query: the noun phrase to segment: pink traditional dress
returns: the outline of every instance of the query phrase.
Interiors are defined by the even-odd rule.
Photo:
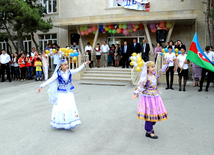
[[[155,63],[150,61],[145,64],[144,64],[139,83],[137,87],[134,92],[134,94],[138,94],[138,97],[141,92],[143,92],[142,93],[138,107],[138,113],[137,117],[138,119],[142,119],[146,121],[145,126],[145,131],[146,129],[147,133],[151,133],[153,129],[153,125],[155,125],[155,122],[162,121],[168,119],[167,111],[166,110],[162,100],[160,96],[160,91],[157,89],[158,79],[163,73],[167,71],[168,67],[168,64],[165,64],[162,69],[157,72],[154,72],[152,76],[148,75],[147,72],[147,66],[148,68],[150,64],[155,65],[153,64]]]

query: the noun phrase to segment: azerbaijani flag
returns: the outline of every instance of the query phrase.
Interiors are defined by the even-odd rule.
[[[192,42],[186,58],[187,59],[200,66],[201,67],[211,71],[214,72],[214,62],[208,58],[201,48],[198,40],[197,34],[196,32]]]

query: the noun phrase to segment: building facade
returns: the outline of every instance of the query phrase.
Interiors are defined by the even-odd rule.
[[[205,11],[206,5],[202,3],[203,0],[151,0],[142,0],[145,4],[149,4],[149,11],[142,11],[124,8],[124,7],[117,4],[117,0],[45,0],[40,0],[38,1],[47,7],[48,14],[44,17],[47,19],[51,17],[53,21],[54,28],[47,33],[38,32],[35,36],[36,41],[39,42],[40,50],[44,50],[48,43],[57,43],[60,47],[71,46],[71,34],[81,33],[80,28],[85,26],[90,27],[94,25],[98,28],[97,32],[91,33],[80,37],[79,44],[81,52],[84,52],[84,48],[89,41],[95,45],[98,42],[102,44],[105,40],[110,44],[118,43],[123,44],[124,39],[131,43],[133,38],[136,38],[140,44],[145,37],[151,47],[156,44],[156,33],[152,33],[150,27],[151,23],[157,24],[170,22],[173,26],[168,32],[167,37],[167,41],[171,40],[175,41],[179,39],[185,44],[188,50],[195,32],[198,33],[199,40],[202,48],[206,46],[206,39],[205,16],[203,12]],[[126,37],[123,33],[116,33],[100,32],[100,25],[104,26],[115,25],[121,25],[119,24],[134,25],[142,24],[144,28],[133,32],[129,31],[129,33]],[[34,45],[32,41],[30,41],[28,36],[26,36],[25,44],[25,48],[28,52]],[[122,0],[133,4],[141,0]],[[1,47],[4,48],[5,44],[4,40],[0,42]]]

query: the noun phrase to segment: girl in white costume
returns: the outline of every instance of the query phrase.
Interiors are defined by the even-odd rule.
[[[49,91],[48,89],[49,96],[49,100],[53,105],[51,120],[51,121],[50,125],[54,128],[59,129],[73,129],[77,126],[82,124],[81,123],[78,111],[76,106],[75,99],[73,93],[74,86],[72,84],[72,75],[82,70],[86,65],[90,63],[90,61],[87,62],[83,64],[78,68],[74,70],[68,70],[68,64],[66,59],[62,59],[57,66],[51,78],[42,84],[38,90],[38,93],[40,93],[42,88],[48,85],[50,86]]]

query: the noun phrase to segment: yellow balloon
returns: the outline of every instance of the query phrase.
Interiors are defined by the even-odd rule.
[[[131,61],[133,61],[133,58],[131,56]]]
[[[131,60],[130,65],[133,66],[133,61],[132,62]]]
[[[73,53],[73,49],[71,49],[70,48],[69,53]]]
[[[143,61],[142,60],[142,58],[141,57],[137,57],[137,62]]]
[[[74,58],[73,56],[73,60],[76,61],[77,59],[76,55]]]
[[[163,47],[162,52],[165,52],[165,49]]]
[[[66,53],[65,52],[65,56],[68,56],[70,54]]]
[[[48,54],[50,52],[47,50],[45,50],[46,54]]]
[[[177,56],[180,54],[176,53],[176,57]]]
[[[138,61],[138,66],[141,67],[145,64],[143,63],[145,62],[141,61],[139,63]]]
[[[136,69],[137,72],[140,72],[141,70],[140,66],[139,68],[138,66]]]
[[[134,53],[131,55],[136,57],[137,55],[138,54]]]
[[[57,51],[54,49],[52,49],[52,52],[55,53]]]
[[[178,53],[179,49],[177,48],[176,47],[175,52]]]
[[[166,53],[163,53],[163,57],[164,57]]]

